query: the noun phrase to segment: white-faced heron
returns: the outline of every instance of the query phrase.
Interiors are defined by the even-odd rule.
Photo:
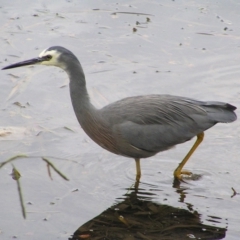
[[[179,180],[182,179],[182,174],[191,174],[190,172],[182,170],[183,167],[204,138],[204,131],[210,128],[219,122],[226,123],[235,121],[237,117],[234,111],[236,107],[224,102],[209,101],[205,102],[183,97],[167,95],[152,95],[128,97],[108,105],[101,109],[97,109],[92,105],[87,91],[85,77],[83,70],[79,61],[71,51],[59,46],[54,46],[45,50],[36,58],[10,65],[2,69],[7,69],[29,65],[39,64],[59,67],[66,71],[70,80],[70,93],[73,107],[77,118],[81,126],[90,138],[105,149],[113,153],[127,157],[134,158],[136,162],[136,180],[139,181],[141,175],[140,162],[140,158],[148,158],[160,152],[171,148],[178,144],[186,142],[196,136],[197,139],[193,146],[174,172],[174,177]]]

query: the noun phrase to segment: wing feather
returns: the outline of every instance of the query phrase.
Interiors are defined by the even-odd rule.
[[[135,148],[145,151],[152,155],[156,153],[170,148],[177,144],[182,143],[189,140],[198,134],[206,130],[214,125],[218,122],[230,122],[235,120],[237,115],[232,111],[236,108],[226,103],[218,102],[202,102],[187,98],[167,95],[150,95],[146,96],[141,96],[126,98],[102,108],[101,111],[103,118],[108,120],[109,127],[113,130],[113,134],[119,138],[119,145],[123,148],[130,144]],[[129,155],[130,153],[125,154]]]

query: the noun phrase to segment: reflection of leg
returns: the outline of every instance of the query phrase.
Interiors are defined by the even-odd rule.
[[[140,181],[136,180],[134,186],[136,194],[138,191],[139,186],[139,182]]]
[[[204,133],[203,132],[197,135],[197,139],[193,146],[185,157],[179,165],[174,172],[174,177],[180,180],[181,180],[181,174],[191,175],[191,172],[184,170],[182,172],[182,169],[193,153],[203,140],[204,136]]]
[[[139,158],[138,158],[135,159],[136,165],[136,180],[138,183],[141,177],[141,173],[140,160]]]

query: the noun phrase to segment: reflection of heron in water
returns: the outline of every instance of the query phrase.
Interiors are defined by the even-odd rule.
[[[221,239],[225,238],[226,229],[207,225],[201,223],[200,214],[191,206],[190,210],[191,211],[167,205],[154,202],[152,200],[154,194],[153,191],[148,192],[141,188],[139,197],[135,190],[126,195],[116,204],[106,210],[94,218],[78,228],[70,239],[71,240],[79,240],[84,238],[93,240],[101,239],[120,240],[124,239],[135,240],[143,240],[147,239],[152,240],[184,240],[193,238],[196,239],[204,239],[208,240]],[[217,219],[214,216],[212,220]]]
[[[170,149],[176,145],[187,141],[197,136],[196,142],[174,172],[175,179],[181,179],[183,174],[191,175],[190,172],[182,170],[187,161],[202,141],[204,136],[204,131],[210,128],[220,122],[226,123],[236,120],[235,107],[227,103],[219,102],[204,102],[182,97],[166,95],[152,95],[132,97],[126,98],[108,105],[101,109],[97,109],[92,105],[87,91],[84,73],[80,63],[74,54],[68,50],[62,47],[55,46],[45,50],[36,58],[25,61],[8,66],[2,69],[8,69],[23,66],[37,64],[55,66],[59,67],[66,71],[70,79],[70,91],[72,103],[75,113],[80,124],[86,133],[97,143],[104,148],[113,153],[136,159],[136,180],[139,181],[141,175],[140,162],[140,158],[147,158],[152,156],[159,152]]]

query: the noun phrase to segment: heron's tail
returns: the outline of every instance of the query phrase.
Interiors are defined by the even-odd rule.
[[[231,104],[219,102],[206,102],[208,103],[204,104],[205,109],[208,113],[212,120],[217,122],[228,123],[235,121],[237,118],[237,116],[235,112],[234,112],[237,108]]]

